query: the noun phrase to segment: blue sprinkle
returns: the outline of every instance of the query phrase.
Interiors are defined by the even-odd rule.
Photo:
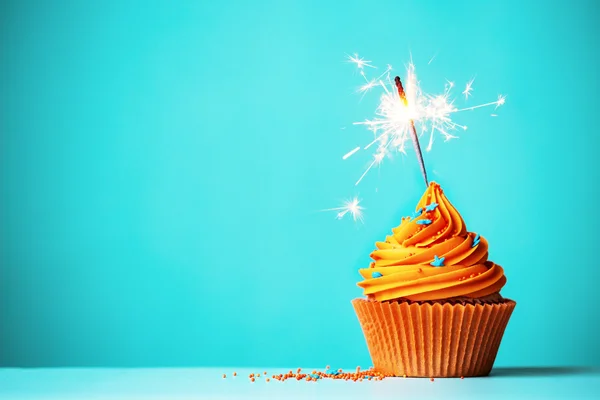
[[[416,218],[422,214],[423,209],[421,208],[415,211],[415,212],[411,214],[411,218]]]
[[[425,210],[427,211],[431,211],[436,210],[434,209],[438,207],[438,204],[434,202],[435,203],[432,203],[427,206],[426,206]]]
[[[310,374],[310,378],[311,377],[315,379],[320,379],[321,377],[317,374]]]
[[[480,236],[481,235],[477,234],[474,239],[472,244],[472,248],[477,246],[480,242]]]
[[[437,255],[434,255],[434,261],[429,264],[436,267],[440,267],[444,266],[444,263],[445,257],[439,257],[439,259]]]
[[[420,220],[417,220],[416,223],[420,225],[427,225],[431,224],[432,221],[428,219],[424,219]]]
[[[378,278],[384,276],[379,272],[373,272],[372,274],[372,278]]]
[[[363,378],[367,379],[371,379],[373,377],[371,376],[366,376]]]

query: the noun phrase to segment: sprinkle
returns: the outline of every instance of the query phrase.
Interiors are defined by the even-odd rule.
[[[272,375],[272,378],[282,382],[288,379],[293,378],[298,381],[315,382],[324,379],[343,380],[347,381],[360,382],[367,380],[381,381],[386,377],[393,375],[387,375],[376,371],[372,366],[365,370],[362,370],[360,366],[357,367],[355,372],[344,372],[343,369],[332,370],[328,365],[326,371],[322,371],[313,370],[310,374],[298,372],[302,370],[299,368],[296,373],[290,371],[289,373],[276,375]],[[250,380],[253,382],[258,378],[258,374],[251,374]],[[265,381],[269,383],[270,379],[265,375]]]
[[[461,376],[460,379],[464,379],[464,376]]]
[[[384,276],[379,272],[373,272],[372,274],[372,278],[378,278]]]
[[[265,377],[267,374],[266,370],[264,373]]]
[[[423,209],[421,208],[420,208],[415,211],[415,212],[411,214],[410,218],[416,218],[422,214]]]
[[[237,374],[236,372],[233,372],[233,375],[234,377],[238,375]]]
[[[476,247],[480,242],[480,236],[478,233],[473,240],[473,242],[471,247]]]
[[[431,211],[436,210],[434,209],[438,207],[438,204],[434,202],[432,203],[427,206],[426,206],[425,210],[427,211]]]
[[[223,378],[226,378],[226,374],[223,374]]]
[[[445,257],[439,257],[436,255],[434,255],[434,261],[429,264],[436,267],[440,267],[444,266],[444,263]]]
[[[434,381],[434,377],[430,377],[430,381],[433,382]]]
[[[407,378],[407,375],[405,374],[404,373],[403,378]]]
[[[255,382],[255,378],[251,377],[253,378],[250,378],[251,382]]]
[[[423,220],[418,220],[415,222],[419,225],[427,225],[431,224],[432,221],[428,219],[421,219]]]
[[[330,368],[330,367],[328,364],[326,367],[326,370],[329,370]]]
[[[253,378],[254,376],[254,375],[252,372],[249,376],[249,378]]]

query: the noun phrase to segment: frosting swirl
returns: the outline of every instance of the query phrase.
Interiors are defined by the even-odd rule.
[[[404,217],[398,227],[392,229],[392,235],[387,236],[385,241],[376,243],[377,249],[370,254],[373,261],[370,266],[359,270],[364,279],[357,284],[364,289],[364,294],[378,301],[382,301],[402,298],[415,301],[437,300],[463,296],[473,298],[480,298],[500,291],[506,282],[503,270],[500,266],[488,260],[488,243],[483,237],[468,231],[462,217],[445,196],[439,184],[432,182],[419,202],[416,210],[412,217]]]

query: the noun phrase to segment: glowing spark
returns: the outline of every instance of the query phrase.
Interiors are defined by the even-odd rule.
[[[498,100],[493,102],[486,103],[470,107],[459,109],[454,110],[454,112],[459,112],[472,110],[484,107],[495,105],[495,109],[496,109],[504,104],[505,104],[505,100],[506,96],[499,95]]]
[[[411,142],[411,119],[421,136],[429,135],[426,151],[430,151],[433,145],[435,136],[439,134],[447,141],[457,138],[456,131],[461,130],[466,130],[467,126],[453,121],[451,117],[453,113],[491,106],[499,107],[504,104],[506,97],[501,95],[495,101],[459,109],[455,104],[455,100],[451,93],[455,85],[452,81],[446,80],[443,93],[437,94],[427,94],[421,88],[416,75],[416,69],[412,62],[408,64],[405,76],[402,80],[407,103],[402,102],[391,74],[392,68],[389,64],[384,72],[374,79],[369,79],[363,67],[376,68],[355,53],[354,57],[348,57],[349,61],[355,63],[366,83],[358,90],[363,96],[370,90],[380,87],[379,102],[374,118],[354,123],[354,125],[363,125],[373,132],[374,138],[363,149],[374,147],[373,158],[362,175],[356,183],[357,186],[372,168],[381,164],[386,156],[391,156],[395,151],[406,155],[406,142]],[[473,78],[462,93],[467,97],[472,93]],[[359,150],[354,149],[342,158],[347,159]]]
[[[473,90],[472,86],[474,82],[475,78],[472,78],[466,85],[465,90],[461,93],[465,95],[465,99],[468,99],[469,96],[472,95],[471,93]]]
[[[356,52],[353,56],[347,55],[348,62],[355,63],[357,67],[361,70],[365,67],[376,68],[370,64],[371,62],[372,61],[364,60],[364,58],[360,58],[358,54]]]
[[[323,211],[338,211],[336,215],[336,219],[343,219],[347,214],[351,215],[354,221],[360,220],[358,221],[364,222],[363,217],[363,212],[364,208],[358,204],[362,201],[355,197],[353,199],[344,201],[343,205],[340,207],[333,208],[322,210]]]
[[[431,58],[428,63],[429,66],[434,60],[437,56],[439,52],[436,52]]]
[[[496,109],[501,106],[505,104],[506,98],[506,96],[500,95],[498,97],[498,101],[497,99],[496,104],[495,110]]]
[[[342,159],[344,160],[351,156],[355,153],[360,150],[360,146],[358,146],[343,156]]]

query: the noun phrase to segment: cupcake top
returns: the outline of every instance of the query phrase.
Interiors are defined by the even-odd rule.
[[[460,214],[448,200],[437,183],[432,182],[419,202],[415,212],[409,217],[402,218],[400,225],[392,229],[392,234],[386,237],[385,241],[376,243],[377,249],[370,254],[373,261],[368,268],[358,270],[364,279],[358,283],[368,297],[378,301],[401,299],[416,301],[439,300],[462,296],[472,298],[480,298],[499,292],[506,282],[503,270],[500,266],[488,260],[488,242],[478,234],[467,231],[466,226]]]

